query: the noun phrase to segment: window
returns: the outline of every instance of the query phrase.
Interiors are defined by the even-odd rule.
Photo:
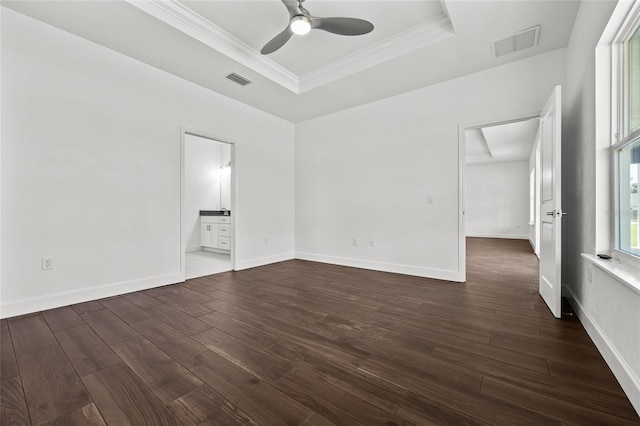
[[[618,39],[619,53],[619,66],[617,95],[619,100],[617,131],[617,141],[613,147],[614,163],[616,167],[616,185],[615,189],[616,201],[616,249],[626,253],[640,257],[639,195],[638,188],[640,173],[640,17],[636,14],[634,19],[624,27]]]
[[[638,224],[639,196],[638,189],[640,165],[640,137],[628,145],[621,149],[617,150],[618,164],[618,177],[619,231],[618,239],[619,243],[619,249],[628,253],[640,256],[640,228]]]

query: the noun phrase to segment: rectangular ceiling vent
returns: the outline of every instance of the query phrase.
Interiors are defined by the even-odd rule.
[[[245,86],[251,83],[251,80],[248,79],[236,73],[232,73],[228,75],[227,74],[226,78],[242,86]]]
[[[533,47],[538,45],[540,25],[521,31],[509,37],[496,41],[492,45],[492,49],[493,53],[496,58],[522,50]]]

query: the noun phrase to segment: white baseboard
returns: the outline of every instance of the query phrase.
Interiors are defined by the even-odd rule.
[[[31,298],[27,298],[12,302],[4,303],[0,306],[0,318],[7,318],[84,302],[157,287],[181,282],[185,281],[179,273],[151,277],[140,279],[108,284],[96,287],[86,289],[48,294]]]
[[[287,252],[276,255],[246,260],[240,261],[236,261],[235,268],[236,271],[262,266],[283,261],[290,260],[294,259],[294,252]]]
[[[640,379],[633,372],[625,360],[613,345],[598,325],[583,308],[583,306],[569,287],[563,285],[563,294],[569,295],[568,299],[572,307],[583,326],[610,368],[636,411],[640,416]]]
[[[381,262],[350,258],[332,256],[303,252],[296,252],[295,258],[298,259],[338,265],[372,270],[402,274],[442,280],[458,282],[463,282],[464,278],[460,272],[456,271],[427,268],[416,266]]]
[[[467,233],[465,237],[480,238],[485,238],[508,239],[520,239],[529,240],[529,234],[494,234],[472,233]]]

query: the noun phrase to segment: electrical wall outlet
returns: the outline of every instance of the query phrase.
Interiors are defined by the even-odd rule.
[[[54,269],[54,262],[52,257],[44,256],[41,259],[41,270],[50,270]]]
[[[357,237],[353,237],[352,241],[352,245],[355,246],[359,245],[358,244],[358,239]]]
[[[264,239],[264,244],[267,245],[268,245],[268,236],[265,236]]]
[[[374,247],[376,244],[375,238],[370,238],[369,241],[369,245],[372,247]]]

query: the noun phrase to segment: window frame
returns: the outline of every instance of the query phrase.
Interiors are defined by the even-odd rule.
[[[612,69],[611,106],[611,135],[612,189],[612,200],[613,224],[611,244],[611,250],[614,256],[622,260],[628,260],[640,268],[640,256],[620,249],[621,212],[620,207],[620,178],[619,155],[620,151],[640,139],[640,128],[632,132],[629,131],[629,113],[628,109],[629,101],[629,77],[627,55],[628,57],[628,42],[640,29],[640,1],[636,1],[621,25],[612,43],[611,58]]]

